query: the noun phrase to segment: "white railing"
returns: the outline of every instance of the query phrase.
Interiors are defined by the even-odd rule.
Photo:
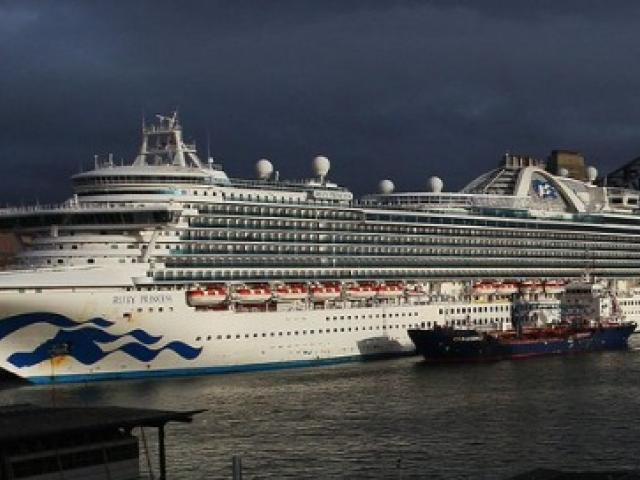
[[[493,208],[526,209],[539,206],[534,204],[530,197],[499,195],[456,193],[424,193],[420,192],[414,193],[409,192],[389,195],[370,195],[363,198],[360,204],[368,206],[376,206],[395,207],[418,209],[449,208]]]
[[[57,204],[40,204],[24,206],[11,206],[0,209],[0,216],[7,216],[19,214],[40,213],[47,213],[59,211],[85,211],[109,209],[120,209],[124,210],[141,209],[150,209],[155,210],[165,205],[153,204],[136,204],[128,203],[124,205],[120,202],[96,202],[82,203],[71,200]]]

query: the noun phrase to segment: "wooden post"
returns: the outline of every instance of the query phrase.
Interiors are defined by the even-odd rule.
[[[235,455],[232,458],[232,476],[233,480],[242,480],[242,468],[241,459],[239,456]]]
[[[159,451],[159,456],[160,480],[166,480],[166,464],[165,445],[164,428],[164,424],[158,427]]]

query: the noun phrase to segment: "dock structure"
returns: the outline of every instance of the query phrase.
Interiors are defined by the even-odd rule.
[[[166,479],[165,427],[168,422],[190,423],[194,415],[204,410],[180,411],[159,410],[110,406],[88,407],[43,407],[27,404],[0,406],[0,480],[24,479],[29,480],[69,479],[78,480],[131,480],[140,478],[140,457],[139,440],[131,431],[137,427],[158,428],[158,467],[160,480]]]
[[[636,470],[617,469],[609,470],[573,471],[571,471],[543,468],[539,468],[528,472],[511,477],[507,480],[640,480],[640,471]]]

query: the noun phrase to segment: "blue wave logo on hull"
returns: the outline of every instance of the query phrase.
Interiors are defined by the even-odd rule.
[[[20,329],[36,324],[47,324],[63,328],[69,328],[87,324],[95,325],[99,327],[106,328],[112,326],[115,322],[100,318],[93,318],[83,323],[74,321],[62,315],[43,312],[23,314],[5,318],[0,320],[0,340]]]
[[[114,352],[121,351],[141,362],[153,361],[163,350],[170,350],[185,360],[192,360],[198,357],[202,350],[179,341],[172,341],[161,347],[153,348],[149,346],[159,342],[164,336],[154,336],[141,329],[137,329],[118,335],[105,331],[115,323],[101,318],[91,319],[85,322],[77,322],[61,315],[41,312],[41,313],[24,314],[0,320],[0,340],[21,329],[37,324],[46,324],[58,327],[57,333],[51,338],[47,339],[30,352],[17,352],[10,355],[6,360],[17,368],[30,367],[56,356],[70,356],[85,365],[93,365]],[[126,337],[136,340],[124,344],[112,350],[102,350],[101,345],[105,346]]]

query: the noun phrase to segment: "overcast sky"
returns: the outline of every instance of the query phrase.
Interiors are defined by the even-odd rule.
[[[332,161],[331,178],[360,194],[373,191],[381,178],[391,178],[399,190],[422,189],[429,174],[442,176],[446,189],[458,188],[497,163],[505,151],[545,157],[552,148],[581,150],[600,171],[609,170],[640,155],[640,4],[636,2],[451,0],[410,2],[367,1],[119,1],[0,1],[0,159],[4,173],[0,178],[0,202],[60,201],[70,195],[69,175],[91,165],[94,152],[131,160],[138,148],[141,117],[179,108],[186,136],[197,141],[202,157],[206,156],[206,138],[209,131],[212,157],[223,164],[229,176],[253,176],[255,160],[268,157],[284,179],[309,176],[311,158],[322,153]]]

